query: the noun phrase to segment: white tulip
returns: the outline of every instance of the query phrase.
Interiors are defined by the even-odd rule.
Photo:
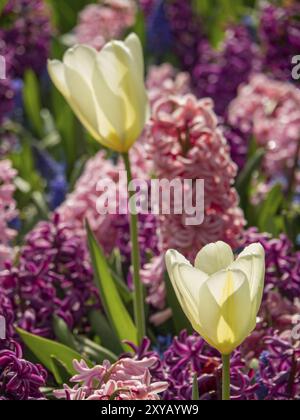
[[[149,113],[149,106],[144,81],[144,67],[142,46],[136,34],[130,34],[124,42],[118,41],[110,42],[99,52],[86,45],[78,45],[68,50],[64,55],[63,62],[51,59],[48,63],[48,70],[53,82],[65,98],[79,119],[93,137],[103,145],[111,149],[125,154],[141,134]]]
[[[174,250],[169,250],[166,254],[166,263],[169,275],[178,299],[185,313],[195,330],[212,346],[224,355],[228,355],[244,341],[256,327],[256,320],[263,296],[265,269],[265,252],[261,244],[256,243],[249,246],[234,260],[232,249],[225,242],[219,242],[205,246],[196,257],[194,268],[181,254]]]

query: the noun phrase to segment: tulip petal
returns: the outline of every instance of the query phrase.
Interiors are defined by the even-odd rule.
[[[93,84],[97,101],[100,105],[101,111],[103,115],[115,129],[118,135],[118,140],[120,151],[124,151],[125,137],[124,139],[126,120],[126,97],[122,86],[128,72],[126,65],[120,56],[120,49],[123,49],[119,42],[111,42],[102,49],[97,58],[97,65],[94,70],[93,79]]]
[[[221,270],[228,268],[230,264],[234,261],[234,256],[232,250],[229,245],[221,241],[207,245],[201,249],[196,258],[195,263],[195,267],[209,275],[211,275]]]
[[[217,335],[217,349],[223,354],[229,354],[243,342],[251,332],[254,324],[252,316],[252,305],[250,297],[250,292],[249,283],[244,273],[238,270],[225,270],[212,276],[206,284],[220,307],[219,318],[216,331]]]
[[[259,310],[261,303],[263,295],[264,286],[265,268],[265,252],[263,246],[259,243],[255,243],[245,248],[243,252],[239,255],[237,259],[231,266],[244,272],[249,282],[250,286],[251,301],[253,302],[254,306],[255,317]]]
[[[132,38],[129,38],[129,42],[134,52],[123,43],[115,40],[107,45],[104,50],[114,55],[118,63],[119,69],[123,69],[123,73],[121,72],[116,76],[111,71],[106,73],[106,77],[109,88],[113,90],[118,85],[118,89],[117,93],[119,97],[123,98],[125,106],[125,120],[124,118],[126,132],[125,147],[127,151],[140,135],[143,129],[149,112],[148,109],[148,100],[143,79],[143,73],[140,72],[141,66],[135,62],[135,54],[139,55],[139,60],[141,60],[142,56],[135,51],[139,48],[136,45],[133,49],[132,44]],[[99,55],[101,60],[102,51]]]
[[[48,71],[51,78],[56,87],[62,94],[65,98],[69,98],[70,96],[70,92],[69,92],[65,78],[65,70],[64,65],[61,61],[57,60],[48,60]]]
[[[68,50],[64,57],[65,78],[70,95],[69,102],[77,116],[94,138],[104,143],[112,129],[105,120],[99,122],[97,112],[97,106],[89,78],[95,66],[96,52],[92,49],[86,46],[81,45]],[[101,127],[101,136],[99,133],[99,124]]]
[[[195,319],[195,313],[191,310],[191,306],[188,297],[188,301],[182,292],[181,287],[180,277],[179,270],[179,265],[183,265],[183,264],[187,266],[192,267],[188,260],[186,260],[184,256],[174,250],[168,250],[165,257],[166,265],[169,276],[170,279],[177,298],[185,314],[190,321],[194,329],[198,331],[198,327],[197,316]]]
[[[135,33],[131,33],[125,40],[125,44],[129,49],[136,65],[137,67],[137,74],[139,74],[143,81],[144,75],[144,70],[145,72],[144,66],[143,51],[142,46],[140,40],[136,34]]]
[[[202,285],[208,278],[207,274],[200,271],[190,265],[184,264],[178,264],[178,271],[177,286],[181,293],[193,312],[195,319],[199,318],[198,317],[198,302],[199,292]]]

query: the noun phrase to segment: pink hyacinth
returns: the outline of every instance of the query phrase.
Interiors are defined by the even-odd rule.
[[[213,105],[210,99],[197,100],[192,94],[181,97],[166,97],[157,102],[154,107],[151,125],[148,135],[149,155],[154,163],[156,175],[161,179],[202,179],[205,183],[205,199],[204,220],[203,224],[196,226],[187,226],[185,222],[186,214],[178,215],[174,214],[161,216],[161,227],[164,249],[173,248],[178,250],[192,260],[198,251],[207,243],[222,240],[236,247],[245,222],[242,212],[238,206],[238,197],[233,185],[237,170],[236,166],[231,160],[227,143],[222,133],[218,127],[217,118],[213,110]]]
[[[12,255],[11,242],[14,238],[16,234],[15,230],[14,230],[9,227],[9,223],[17,217],[16,203],[13,197],[15,191],[15,187],[13,183],[14,179],[16,175],[16,171],[12,167],[10,160],[2,160],[0,163],[0,212],[1,216],[0,221],[0,230],[1,234],[0,241],[0,269],[3,268],[4,262],[11,259]]]
[[[151,105],[154,106],[157,101],[163,97],[167,96],[176,95],[183,95],[187,94],[191,92],[190,77],[188,73],[182,72],[176,72],[175,68],[168,63],[157,66],[153,66],[149,68],[146,84]]]
[[[121,359],[112,365],[109,361],[104,361],[103,365],[89,368],[84,360],[78,361],[74,360],[73,365],[78,374],[73,377],[70,382],[77,384],[72,388],[65,384],[63,390],[55,391],[55,396],[60,399],[77,400],[159,400],[158,394],[165,391],[169,385],[165,382],[152,382],[152,378],[149,370],[157,361],[157,357],[146,357],[142,360],[138,360],[127,358]]]
[[[277,176],[285,173],[291,169],[295,163],[295,157],[300,138],[300,91],[289,83],[275,81],[263,75],[260,74],[253,77],[248,85],[241,87],[238,96],[232,103],[229,110],[229,119],[232,125],[240,129],[246,133],[253,133],[259,145],[265,148],[267,152],[265,162],[266,171],[269,176]]]
[[[75,29],[75,36],[78,43],[86,44],[91,46],[100,51],[108,40],[120,38],[125,31],[134,24],[135,20],[136,8],[134,0],[105,0],[103,4],[93,4],[86,6],[80,14],[78,26]]]
[[[70,221],[75,222],[78,232],[85,236],[85,230],[84,224],[87,219],[93,231],[107,254],[109,254],[115,246],[118,238],[118,227],[124,218],[124,215],[114,214],[100,214],[97,204],[103,192],[98,190],[99,180],[109,180],[117,185],[117,196],[115,197],[113,189],[109,189],[111,196],[108,201],[112,206],[115,202],[117,211],[118,209],[119,196],[123,203],[127,196],[127,190],[126,177],[120,177],[121,171],[124,171],[124,164],[120,159],[115,165],[112,160],[106,159],[104,151],[100,151],[96,156],[90,159],[87,163],[83,173],[76,183],[74,191],[69,195],[58,211],[62,221]],[[136,145],[131,152],[131,159],[134,176],[141,179],[145,179],[150,170],[149,164],[145,159],[145,153],[141,145]]]

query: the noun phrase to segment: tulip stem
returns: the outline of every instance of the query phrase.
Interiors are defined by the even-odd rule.
[[[144,299],[143,286],[140,279],[140,272],[141,262],[139,245],[138,236],[138,217],[134,208],[131,207],[134,205],[131,201],[129,206],[130,216],[130,224],[131,246],[131,251],[133,271],[134,289],[134,311],[135,323],[137,328],[138,336],[138,342],[140,345],[142,341],[146,334],[145,321]],[[127,170],[127,175],[128,187],[132,179],[132,175],[129,154],[124,152],[123,156],[126,172]],[[133,197],[134,191],[128,190],[129,200]]]
[[[222,401],[226,401],[230,400],[230,359],[231,355],[223,355],[222,357],[223,365],[222,384]]]

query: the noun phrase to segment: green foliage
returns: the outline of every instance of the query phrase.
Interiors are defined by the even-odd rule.
[[[127,340],[137,344],[137,330],[121,298],[113,278],[105,256],[100,246],[87,223],[87,231],[89,247],[95,276],[96,284],[99,290],[102,302],[107,316],[112,327],[116,333],[120,341]],[[122,342],[123,349],[128,350],[128,346]]]
[[[74,350],[64,345],[51,340],[40,337],[29,333],[17,327],[17,331],[25,344],[40,362],[44,366],[53,374],[55,379],[58,384],[64,384],[65,375],[62,376],[61,371],[62,366],[67,373],[69,377],[74,376],[76,372],[73,366],[73,359],[79,360],[84,359],[92,368],[92,364],[90,361]]]

